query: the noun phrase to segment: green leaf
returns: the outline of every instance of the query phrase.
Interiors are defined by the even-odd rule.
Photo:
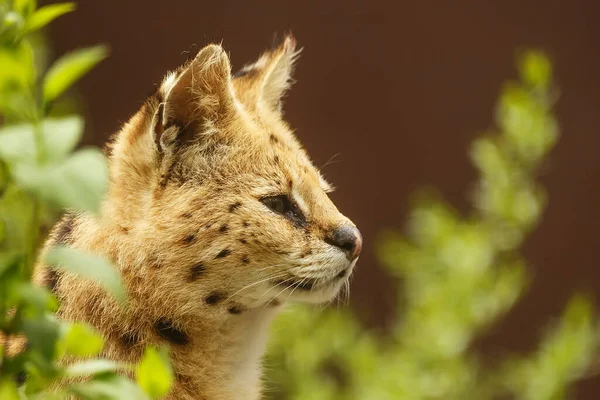
[[[525,83],[534,87],[541,87],[545,89],[548,87],[552,78],[552,64],[544,53],[540,51],[526,51],[520,58],[518,64],[521,78]]]
[[[20,398],[14,381],[9,378],[5,378],[0,381],[0,399],[5,400],[19,400]]]
[[[105,376],[101,375],[93,380],[88,382],[75,384],[70,387],[70,391],[79,396],[85,399],[92,400],[120,400],[124,399],[131,400],[146,400],[148,398],[139,388],[126,378],[120,376],[112,375]]]
[[[118,301],[126,301],[126,294],[122,284],[119,272],[114,268],[110,262],[103,257],[78,250],[73,248],[61,246],[57,246],[50,249],[45,257],[45,262],[50,265],[61,270],[76,274],[82,277],[96,282],[109,291]]]
[[[44,151],[49,161],[54,162],[64,159],[75,147],[80,140],[83,129],[83,120],[78,116],[69,116],[62,118],[48,118],[42,121],[41,128],[42,142],[44,147]],[[5,126],[0,129],[0,158],[12,162],[21,162],[34,163],[36,158],[36,145],[34,129],[34,125],[26,123]]]
[[[98,63],[107,57],[108,52],[106,46],[94,46],[96,47],[87,48],[74,51],[63,56],[52,65],[45,76],[43,86],[43,97],[46,102],[50,102],[60,95]]]
[[[59,357],[61,356],[68,355],[83,358],[92,357],[98,355],[102,350],[104,345],[104,341],[98,332],[89,326],[81,323],[74,323],[69,329],[67,333],[58,343],[58,351]]]
[[[50,359],[54,356],[55,350],[55,344],[59,334],[57,322],[46,315],[44,318],[26,319],[23,322],[23,331],[27,337],[28,341],[28,346],[32,349],[40,351],[45,358]]]
[[[154,399],[162,397],[168,394],[173,383],[173,375],[171,367],[166,354],[162,354],[153,347],[147,347],[143,357],[137,367],[136,372],[137,381],[140,386],[150,397]]]
[[[96,375],[114,372],[119,369],[123,368],[123,365],[114,361],[110,360],[102,359],[97,359],[93,360],[85,361],[70,365],[66,368],[65,373],[68,378]]]
[[[74,11],[76,7],[75,3],[59,3],[45,6],[38,9],[28,18],[26,25],[26,31],[34,31],[39,29],[51,22],[57,18],[67,13]]]
[[[16,165],[13,171],[14,180],[23,187],[35,193],[50,203],[64,207],[69,207],[94,212],[98,212],[104,195],[108,187],[108,168],[105,156],[98,149],[90,148],[76,152],[59,164],[40,166],[23,164]]]
[[[62,118],[47,118],[42,123],[42,132],[44,140],[45,152],[48,158],[53,161],[62,160],[74,149],[81,138],[83,130],[83,121],[81,117],[77,116],[69,116]]]

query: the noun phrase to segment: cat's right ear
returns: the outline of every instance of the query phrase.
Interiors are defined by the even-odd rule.
[[[159,105],[153,117],[152,126],[154,140],[160,153],[169,153],[175,144],[182,144],[188,141],[201,140],[202,133],[221,118],[227,115],[233,108],[233,92],[231,88],[231,70],[229,58],[221,46],[212,44],[207,46],[200,50],[196,57],[177,72],[167,75],[161,85],[160,92],[163,100]]]

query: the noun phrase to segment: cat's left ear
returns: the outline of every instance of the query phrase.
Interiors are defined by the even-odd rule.
[[[269,51],[265,52],[257,61],[244,67],[234,75],[234,85],[237,89],[236,94],[245,105],[250,106],[256,106],[263,105],[274,111],[281,111],[282,100],[288,90],[293,82],[292,77],[295,62],[299,56],[300,50],[296,50],[296,39],[289,33],[283,40]]]

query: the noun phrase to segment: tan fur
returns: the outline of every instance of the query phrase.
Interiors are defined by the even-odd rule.
[[[58,241],[108,257],[122,274],[129,296],[129,307],[120,307],[97,285],[61,272],[54,289],[61,301],[59,316],[67,320],[88,322],[101,331],[107,340],[106,358],[136,362],[146,344],[169,345],[177,380],[169,399],[259,399],[261,390],[260,361],[265,345],[269,323],[286,301],[323,302],[335,297],[357,261],[349,261],[343,251],[325,242],[326,235],[339,226],[353,224],[337,210],[325,193],[330,189],[282,119],[280,101],[289,86],[296,53],[294,39],[288,36],[282,44],[245,69],[245,75],[232,79],[228,56],[219,45],[210,45],[201,50],[195,59],[175,73],[167,75],[160,89],[116,135],[110,154],[110,189],[99,216],[84,214],[71,217],[67,238],[59,237],[60,223],[47,247]],[[306,215],[306,224],[299,226],[267,208],[260,199],[279,194],[290,195]],[[176,332],[184,333],[190,343],[176,344],[157,332],[157,321],[167,321]],[[42,285],[50,278],[51,271],[41,265],[36,269],[35,280]],[[311,291],[297,284],[303,280],[317,282]]]

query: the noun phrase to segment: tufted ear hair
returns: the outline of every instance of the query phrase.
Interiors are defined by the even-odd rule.
[[[211,44],[201,49],[194,59],[183,67],[177,72],[168,75],[164,80],[160,90],[163,100],[160,104],[153,120],[153,129],[154,139],[161,153],[175,141],[181,142],[193,139],[189,134],[185,138],[183,135],[209,126],[232,110],[234,101],[231,86],[231,70],[229,58],[226,53],[220,45]]]
[[[272,110],[281,112],[282,99],[293,82],[292,77],[295,62],[297,59],[301,50],[296,50],[296,41],[292,35],[288,34],[284,39],[271,50],[263,53],[257,61],[244,67],[234,75],[234,83],[236,87],[240,89],[236,94],[244,104],[254,107],[263,104]]]

